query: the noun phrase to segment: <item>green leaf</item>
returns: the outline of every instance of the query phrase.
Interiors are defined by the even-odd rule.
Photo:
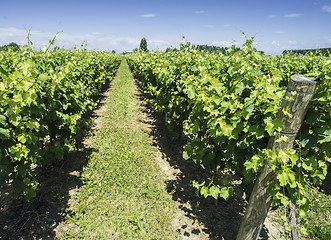
[[[220,197],[222,197],[226,200],[229,198],[232,193],[232,188],[228,187],[222,187],[220,191]]]
[[[217,93],[219,96],[223,96],[222,95],[224,88],[222,84],[223,83],[217,82],[213,84],[212,87]]]
[[[320,133],[318,137],[318,143],[322,144],[321,143],[331,142],[331,129],[320,129],[319,133]]]
[[[240,83],[236,85],[235,90],[235,94],[240,95],[241,95],[243,91],[245,88],[245,86],[243,82],[240,82]]]
[[[268,192],[269,192],[271,196],[276,196],[279,192],[280,188],[276,181],[272,181],[268,183]]]
[[[291,188],[295,188],[297,185],[295,178],[295,173],[293,171],[289,171],[287,174],[288,182]]]
[[[0,82],[0,90],[1,92],[5,90],[6,88],[4,83],[2,82]]]
[[[221,99],[218,95],[214,95],[211,97],[211,101],[212,101],[217,105],[219,105],[220,104],[222,100]]]
[[[32,130],[35,129],[33,130],[38,130],[40,126],[40,124],[39,123],[35,121],[33,121],[25,123],[25,126],[30,129]]]
[[[257,138],[255,139],[260,139],[264,137],[264,129],[257,125],[252,125],[254,126],[250,126],[248,132],[249,130],[250,134],[255,136]]]
[[[10,137],[10,130],[2,128],[0,128],[0,139],[9,139]]]
[[[295,173],[292,171],[288,169],[284,169],[276,172],[277,178],[279,180],[280,184],[280,186],[284,187],[284,186],[288,185],[292,188],[294,188],[298,185],[297,184],[295,180]]]
[[[27,75],[29,68],[31,68],[33,65],[34,64],[32,60],[30,59],[28,60],[21,65],[22,70],[24,75]]]
[[[23,99],[21,94],[15,94],[13,97],[14,102],[18,102],[19,103],[23,102]]]
[[[225,113],[231,106],[230,102],[226,101],[222,101],[220,105],[221,105],[220,109],[219,109],[221,113]]]
[[[219,188],[215,186],[211,186],[209,190],[209,194],[215,199],[219,199],[218,198],[220,192]]]
[[[191,128],[191,132],[192,134],[196,134],[200,129],[200,125],[201,126],[200,122],[196,121],[197,122],[194,122],[193,126]]]
[[[183,150],[182,157],[186,160],[187,160],[192,156],[193,152],[192,145],[190,144],[186,144],[184,147],[184,152]]]
[[[8,76],[8,74],[10,71],[6,65],[1,64],[0,67],[0,73],[1,73],[6,76]]]
[[[4,115],[0,115],[0,123],[4,126],[6,126],[7,125],[6,121],[6,117]]]
[[[209,195],[209,190],[207,186],[202,186],[200,192],[200,194],[204,196],[206,199]]]
[[[275,130],[280,131],[281,131],[282,127],[282,121],[278,119],[273,119],[270,117],[268,117],[264,119],[264,123],[266,124],[265,129],[268,133],[271,137],[272,136]]]
[[[252,114],[250,113],[253,113],[254,109],[254,106],[251,102],[249,105],[245,107],[245,109],[248,113]]]
[[[277,173],[277,179],[278,179],[280,183],[280,187],[281,185],[282,187],[287,185],[288,182],[286,181],[288,180],[287,175],[285,171],[281,171],[280,173]]]
[[[185,160],[187,160],[191,157],[190,156],[187,151],[183,151],[182,156]]]
[[[34,197],[36,197],[36,193],[35,190],[30,188],[31,187],[26,187],[25,189],[24,187],[23,194],[27,200],[29,200]]]
[[[18,137],[18,141],[24,144],[26,142],[26,138],[23,134]]]
[[[304,218],[306,215],[306,211],[302,209],[301,210],[300,208],[299,213],[300,218]]]
[[[244,167],[245,166],[247,171],[252,170],[256,169],[255,168],[255,164],[251,161],[247,161],[244,163]]]
[[[262,167],[263,161],[263,157],[262,157],[258,154],[255,155],[245,162],[244,165],[245,166],[247,171],[251,170],[252,171],[255,173],[259,171],[258,170]]]
[[[193,90],[192,86],[188,86],[185,90],[184,88],[184,92],[187,94],[188,98],[193,99],[194,99],[196,95],[194,89]]]
[[[246,120],[248,120],[251,114],[245,109],[243,109],[241,115],[242,113],[242,117]]]
[[[232,132],[234,128],[233,126],[229,124],[224,124],[226,125],[222,125],[221,128],[224,135],[228,137],[232,136]]]
[[[41,73],[43,74],[40,74],[38,78],[39,80],[44,81],[48,79],[49,78],[47,74],[45,73]]]
[[[312,157],[310,158],[302,159],[302,165],[303,169],[307,170],[308,171],[312,171],[315,167],[316,169],[317,164],[315,159]]]
[[[326,176],[321,172],[321,171],[317,170],[310,176],[314,178],[319,178],[320,180],[324,180]]]
[[[192,186],[195,188],[200,189],[204,184],[205,186],[205,181],[200,184],[199,183],[198,181],[193,180],[192,182]]]

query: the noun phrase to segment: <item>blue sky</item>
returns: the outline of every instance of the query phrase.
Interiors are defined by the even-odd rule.
[[[142,37],[147,39],[149,50],[159,49],[163,50],[170,46],[177,47],[181,41],[183,36],[193,44],[206,44],[226,47],[231,45],[234,40],[239,47],[244,41],[241,31],[245,32],[248,37],[255,36],[255,47],[269,54],[279,54],[285,49],[295,49],[331,47],[331,0],[279,0],[275,1],[267,0],[248,1],[242,0],[205,0],[201,1],[171,0],[142,0],[138,1],[128,0],[124,1],[118,0],[92,0],[88,1],[64,0],[50,1],[32,0],[26,1],[16,0],[14,1],[2,1],[0,11],[0,46],[13,41],[21,45],[26,43],[27,29],[31,29],[31,39],[37,48],[47,44],[48,40],[52,39],[57,31],[63,31],[58,37],[55,45],[67,48],[80,45],[86,41],[89,50],[114,50],[121,52],[137,48]]]

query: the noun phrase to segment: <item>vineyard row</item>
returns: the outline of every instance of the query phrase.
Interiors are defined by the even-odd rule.
[[[75,150],[75,137],[82,132],[88,121],[84,116],[88,110],[96,107],[97,103],[94,99],[98,94],[106,81],[111,80],[117,69],[121,60],[119,55],[102,52],[87,52],[79,49],[68,51],[58,49],[50,52],[34,50],[26,46],[20,51],[6,51],[0,52],[0,185],[12,180],[17,192],[22,194],[28,199],[34,196],[38,183],[32,172],[35,167],[42,166],[56,159],[63,159],[65,153]]]
[[[269,184],[269,191],[273,198],[275,204],[286,204],[291,200],[295,203],[300,203],[302,212],[308,205],[306,187],[309,183],[320,184],[327,174],[327,167],[330,162],[331,144],[331,61],[328,57],[311,54],[297,56],[289,53],[279,56],[266,56],[252,47],[252,40],[247,40],[239,52],[233,46],[224,53],[213,53],[200,51],[186,42],[181,45],[180,50],[169,50],[165,52],[138,52],[127,57],[129,65],[143,90],[151,96],[151,102],[156,110],[167,113],[167,125],[176,132],[186,131],[191,140],[184,148],[183,155],[184,159],[192,159],[197,165],[201,165],[213,172],[213,178],[207,183],[192,182],[202,195],[228,199],[233,194],[249,197],[258,174],[266,159],[270,160],[271,166],[278,179]],[[277,117],[281,110],[286,116],[288,109],[281,109],[281,104],[289,78],[296,74],[303,74],[319,83],[295,145],[293,149],[272,151],[267,148],[269,138],[282,130],[282,123]]]

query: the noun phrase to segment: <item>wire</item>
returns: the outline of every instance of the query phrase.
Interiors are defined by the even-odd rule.
[[[301,159],[301,142],[302,138],[301,133],[301,129],[300,127],[299,134],[299,157],[298,161],[299,173],[299,178],[298,191],[299,207],[299,213],[298,220],[299,218],[298,225],[298,229],[297,227],[298,234],[298,238],[299,240],[301,239],[300,228],[301,219],[300,215],[301,199],[300,200],[301,194],[300,190],[301,184],[301,169],[302,171],[301,166],[302,168]]]
[[[285,206],[286,202],[286,198],[285,187],[283,186],[282,188],[284,200],[284,207],[283,214],[285,210],[285,216],[287,216],[287,206]],[[286,222],[285,220],[283,225],[284,227],[284,235],[286,239]],[[284,148],[283,144],[283,140],[282,139],[280,148],[279,150],[283,149]],[[282,138],[281,137],[280,132],[278,132],[278,139]],[[285,162],[281,161],[281,165],[285,164],[283,163]]]

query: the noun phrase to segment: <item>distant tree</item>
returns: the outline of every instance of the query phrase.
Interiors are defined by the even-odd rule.
[[[17,48],[21,47],[19,45],[13,42],[11,42],[11,43],[6,46]]]
[[[195,48],[201,51],[218,52],[225,53],[228,48],[228,47],[211,46],[209,46],[205,44],[206,45],[194,45]],[[235,47],[234,51],[237,52],[235,51],[240,51],[240,48],[239,47]]]
[[[281,53],[283,54],[287,54],[291,53],[295,55],[299,55],[312,54],[318,55],[331,56],[331,48],[322,48],[318,49],[307,49],[289,50],[285,50]]]
[[[8,51],[10,49],[16,51],[20,50],[20,46],[17,44],[13,42],[11,42],[11,43],[0,47],[0,50]]]
[[[114,50],[112,50],[112,53],[116,53],[116,51]]]
[[[147,46],[147,42],[146,38],[142,38],[140,44],[139,50],[142,51],[147,52],[148,51]]]
[[[171,48],[173,47],[169,48],[169,47],[164,51],[167,52],[176,52],[179,50],[176,48]]]

